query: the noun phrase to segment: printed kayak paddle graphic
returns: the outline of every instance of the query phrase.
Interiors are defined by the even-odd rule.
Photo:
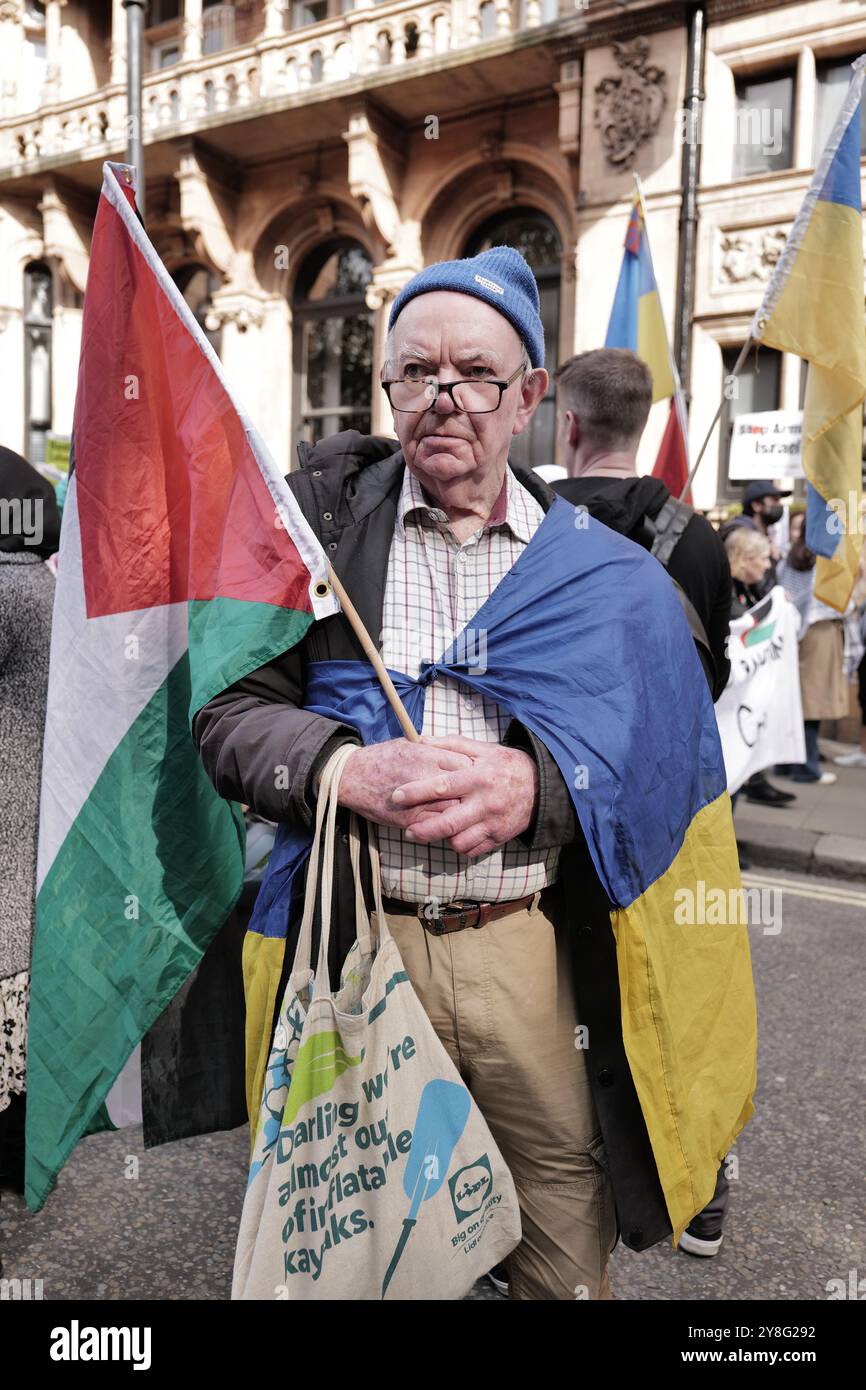
[[[364,1049],[355,1057],[345,1051],[340,1033],[335,1031],[325,1031],[315,1035],[299,1047],[283,1116],[283,1125],[291,1124],[305,1104],[330,1090],[338,1077],[351,1067],[359,1066],[363,1059]]]
[[[465,1128],[471,1105],[471,1098],[464,1085],[444,1080],[434,1080],[427,1083],[421,1095],[403,1181],[404,1191],[410,1199],[410,1207],[395,1250],[383,1280],[382,1293],[384,1297],[416,1222],[421,1204],[435,1195],[443,1184],[454,1149]]]

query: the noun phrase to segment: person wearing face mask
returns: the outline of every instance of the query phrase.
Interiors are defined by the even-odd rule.
[[[783,511],[781,499],[792,496],[791,491],[782,491],[769,480],[759,480],[749,483],[744,492],[742,514],[728,522],[721,532],[723,541],[736,528],[745,527],[766,536],[770,541],[770,563],[762,580],[753,588],[759,598],[766,596],[776,583],[776,565],[781,558],[778,548],[769,536],[769,528],[782,519]]]

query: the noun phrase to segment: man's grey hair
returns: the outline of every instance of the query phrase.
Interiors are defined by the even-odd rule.
[[[562,409],[571,411],[580,420],[584,436],[597,447],[611,451],[621,451],[635,447],[644,429],[652,402],[653,382],[649,368],[636,354],[626,349],[605,348],[585,352],[569,358],[554,373],[559,403]]]
[[[397,356],[394,339],[396,324],[388,330],[385,340],[382,366],[380,372],[380,379],[385,380],[392,379],[397,369]],[[521,357],[520,366],[522,370],[524,382],[532,378],[536,369],[532,366],[526,346],[521,339]]]

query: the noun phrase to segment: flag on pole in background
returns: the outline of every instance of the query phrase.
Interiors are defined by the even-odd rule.
[[[853,75],[839,115],[751,328],[751,336],[760,343],[798,355],[808,362],[803,425],[803,465],[807,480],[806,544],[818,555],[815,596],[841,612],[845,609],[856,579],[861,539],[856,527],[849,529],[848,518],[860,516],[863,424],[862,403],[866,394],[866,325],[864,321],[864,274],[860,164],[860,113],[866,55],[853,63]]]
[[[686,429],[682,414],[682,393],[679,389],[671,399],[668,420],[652,473],[652,476],[664,482],[672,496],[678,499],[688,479],[689,470],[686,446]],[[682,499],[691,504],[691,495],[689,491]]]
[[[190,718],[213,695],[298,642],[315,619],[336,611],[325,556],[259,436],[230,393],[218,360],[156,254],[133,210],[132,170],[107,163],[91,247],[74,424],[74,467],[64,511],[53,623],[41,804],[27,1083],[26,1201],[33,1210],[42,1205],[73,1146],[91,1125],[122,1066],[196,964],[238,897],[243,873],[243,823],[239,810],[217,796],[198,759],[190,734]]]
[[[669,418],[652,475],[662,480],[676,499],[688,479],[687,430],[682,392],[669,346],[642,208],[640,192],[633,203],[625,240],[623,260],[605,340],[605,347],[626,348],[636,353],[651,370],[653,381],[653,403],[671,397]]]
[[[604,346],[631,349],[648,365],[653,377],[653,402],[673,396],[675,387],[670,354],[659,295],[639,200],[635,198],[626,234],[624,254]]]

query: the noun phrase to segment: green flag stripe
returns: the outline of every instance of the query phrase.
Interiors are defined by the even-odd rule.
[[[210,699],[244,676],[299,643],[314,620],[311,614],[267,604],[219,597],[211,601],[189,601],[189,644],[192,655],[193,678],[189,714],[189,719]]]
[[[88,1127],[131,1052],[180,987],[231,910],[242,885],[244,830],[240,809],[219,798],[204,773],[189,733],[190,679],[189,653],[185,653],[135,720],[105,766],[55,858],[38,895],[29,1026],[26,1201],[34,1211],[41,1207],[70,1151]]]

